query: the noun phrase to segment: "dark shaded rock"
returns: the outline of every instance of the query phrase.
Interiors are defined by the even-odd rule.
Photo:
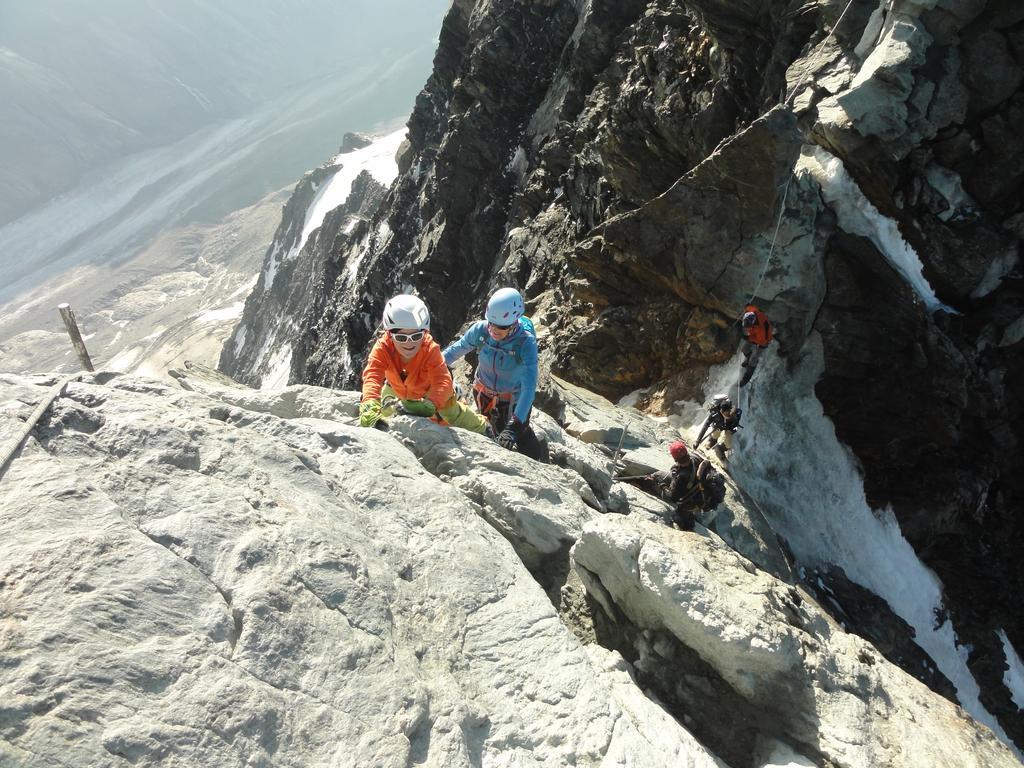
[[[791,114],[774,110],[729,141],[666,192],[635,211],[615,217],[577,248],[573,262],[602,290],[586,326],[577,325],[572,336],[555,341],[556,369],[602,393],[620,396],[648,381],[667,378],[680,368],[721,363],[732,354],[740,337],[733,323],[752,292],[773,244],[750,234],[772,231],[800,143]],[[784,326],[787,315],[795,323],[816,303],[814,279],[786,300],[792,311],[778,307],[776,315]],[[692,398],[703,373],[694,370],[687,395]],[[794,337],[802,337],[804,330],[794,329]],[[781,275],[772,282],[785,282]]]
[[[981,691],[979,697],[984,706],[998,717],[1000,724],[1014,742],[1018,744],[1024,742],[1024,716],[1007,687],[997,684],[1005,677],[1010,666],[1000,637],[995,633],[977,633],[972,640],[972,646],[968,659],[968,666],[977,680],[982,681]],[[1020,642],[1022,638],[1009,638],[1015,648],[1021,647]]]
[[[372,138],[364,134],[350,132],[346,132],[343,137],[342,143],[338,150],[339,154],[344,154],[369,146],[372,142]]]
[[[307,212],[323,184],[328,183],[341,165],[325,165],[306,175],[285,207],[279,227],[265,257],[264,265],[253,292],[247,299],[239,325],[223,349],[218,368],[237,380],[251,386],[259,386],[272,375],[283,379],[275,383],[282,386],[297,379],[297,372],[303,371],[309,337],[297,329],[313,326],[322,313],[324,301],[340,272],[340,265],[333,257],[322,258],[320,254],[336,252],[342,243],[363,233],[357,224],[370,216],[381,203],[386,189],[364,170],[355,178],[345,203],[326,215],[320,227],[312,232],[300,250],[300,243]]]
[[[1003,107],[1000,111],[982,120],[975,130],[976,142],[982,147],[963,175],[966,190],[981,203],[997,211],[1018,212],[1021,205],[1021,187],[1024,180],[1024,94],[1016,93]]]
[[[1010,97],[1024,80],[1024,68],[1016,61],[1006,36],[995,29],[988,28],[966,38],[963,47],[964,54],[962,76],[971,93],[969,108],[972,114],[987,113]]]
[[[848,579],[842,569],[832,566],[809,569],[803,576],[803,581],[824,609],[848,630],[869,641],[885,658],[903,669],[937,693],[952,701],[957,702],[956,688],[935,666],[933,660],[914,642],[915,630],[893,612],[887,603],[873,593]]]

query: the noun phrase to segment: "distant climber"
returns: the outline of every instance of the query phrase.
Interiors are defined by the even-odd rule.
[[[443,359],[440,348],[429,333],[430,315],[426,305],[416,296],[401,294],[390,299],[385,306],[382,321],[383,334],[374,344],[362,374],[362,399],[359,409],[359,426],[369,427],[378,426],[383,418],[395,413],[440,418],[450,425],[481,433],[487,429],[487,421],[456,399],[451,375]]]
[[[473,388],[477,409],[489,420],[499,443],[504,447],[543,462],[548,462],[548,445],[537,437],[530,425],[530,415],[535,396],[538,373],[538,358],[536,336],[533,323],[524,316],[525,306],[521,294],[513,288],[501,288],[490,297],[485,312],[485,320],[474,322],[462,337],[447,347],[442,354],[447,366],[474,350],[478,352]]]
[[[727,452],[732,450],[732,436],[740,427],[741,409],[735,409],[732,401],[726,394],[719,394],[714,396],[711,404],[708,409],[708,414],[701,429],[694,447],[698,448],[710,428],[708,446],[716,451],[720,459],[725,460]]]
[[[752,376],[758,360],[764,349],[769,346],[773,338],[773,331],[767,315],[754,305],[748,303],[741,317],[741,330],[744,340],[743,350],[744,360],[742,364],[744,371],[738,386],[745,386]]]
[[[724,498],[725,492],[724,479],[705,458],[696,464],[682,441],[675,441],[669,445],[669,452],[675,462],[668,471],[658,471],[646,478],[653,483],[657,493],[664,500],[675,505],[676,523],[684,530],[693,530],[697,511],[713,510]]]

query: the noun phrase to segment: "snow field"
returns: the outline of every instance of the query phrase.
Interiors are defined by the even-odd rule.
[[[797,172],[803,170],[810,173],[820,185],[823,197],[838,217],[840,227],[847,232],[867,237],[912,287],[931,312],[941,309],[954,311],[940,301],[923,274],[923,266],[917,253],[904,239],[895,221],[883,215],[863,194],[855,181],[846,170],[842,161],[822,148],[816,146],[805,150],[797,164]]]

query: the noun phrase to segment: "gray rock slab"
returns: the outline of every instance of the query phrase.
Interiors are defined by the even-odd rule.
[[[600,581],[596,599],[610,602],[640,629],[666,631],[708,664],[736,692],[766,715],[786,742],[803,751],[813,751],[832,764],[856,766],[1014,766],[1019,762],[1005,745],[956,706],[881,657],[866,641],[843,631],[798,590],[755,568],[748,560],[698,534],[672,531],[639,519],[608,516],[588,523],[571,555],[589,575],[588,585]]]
[[[296,420],[282,419],[265,400],[246,410],[251,391],[188,392],[140,379],[119,376],[105,385],[87,382],[70,386],[4,477],[0,514],[0,647],[0,754],[6,766],[93,766],[380,766],[719,765],[691,736],[635,689],[621,667],[590,655],[561,623],[553,607],[506,540],[482,519],[464,491],[427,473],[400,432],[385,433],[321,419],[296,396]],[[479,453],[493,484],[494,507],[530,507],[537,517],[561,503],[581,518],[596,513],[582,499],[593,491],[577,474],[558,467],[535,468],[512,460],[523,476],[504,474],[482,437],[421,423],[409,427],[418,439],[434,436],[433,458]],[[8,403],[37,384],[0,381],[0,402]]]
[[[389,435],[395,436],[415,454],[427,471],[444,479],[462,492],[481,510],[481,514],[513,545],[525,564],[533,570],[544,567],[551,558],[564,558],[586,522],[601,514],[605,507],[581,473],[555,465],[539,463],[514,451],[505,450],[487,437],[438,425],[428,419],[399,417],[389,421]]]

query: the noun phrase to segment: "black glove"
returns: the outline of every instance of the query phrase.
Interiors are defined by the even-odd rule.
[[[519,436],[522,426],[517,420],[509,421],[497,438],[497,442],[503,447],[510,450],[516,450]]]

